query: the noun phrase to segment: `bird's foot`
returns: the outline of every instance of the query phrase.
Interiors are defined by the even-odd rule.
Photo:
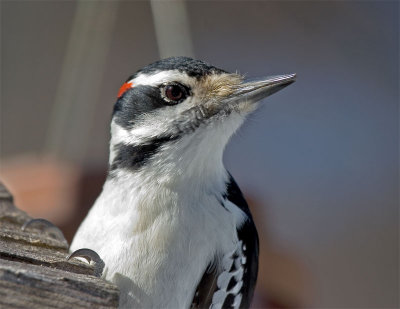
[[[89,264],[93,263],[94,267],[94,274],[96,277],[100,277],[102,275],[105,264],[104,262],[96,252],[90,249],[84,248],[75,251],[69,255],[67,256],[67,260],[69,260],[73,258],[84,258]]]

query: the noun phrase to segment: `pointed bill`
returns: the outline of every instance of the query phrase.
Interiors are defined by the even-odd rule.
[[[256,102],[261,100],[267,97],[291,84],[296,81],[296,74],[289,74],[285,75],[281,75],[269,77],[265,79],[248,82],[243,83],[239,87],[232,95],[232,100],[243,100]]]

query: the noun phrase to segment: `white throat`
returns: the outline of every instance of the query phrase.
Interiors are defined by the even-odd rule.
[[[195,133],[163,146],[142,166],[136,170],[125,168],[116,169],[107,180],[99,197],[79,229],[71,246],[71,251],[85,247],[96,251],[104,261],[106,265],[104,276],[118,285],[124,298],[121,302],[121,307],[188,308],[193,297],[193,292],[205,269],[217,254],[234,250],[237,241],[236,228],[242,216],[239,212],[230,212],[222,204],[228,176],[222,161],[223,147],[237,127],[241,126],[242,118],[238,115],[236,119],[232,117],[227,121],[214,127],[198,128]],[[135,144],[141,139],[130,132],[114,124],[112,144],[123,142],[123,137],[129,136],[128,144]],[[115,155],[111,151],[111,161]]]

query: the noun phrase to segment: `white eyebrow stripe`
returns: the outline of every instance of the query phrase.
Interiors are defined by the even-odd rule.
[[[140,73],[133,79],[128,82],[133,82],[133,86],[142,85],[154,86],[158,86],[164,83],[176,81],[176,82],[180,82],[188,86],[193,86],[195,82],[194,78],[190,77],[186,74],[177,70],[169,70],[167,71],[163,71],[151,74]]]

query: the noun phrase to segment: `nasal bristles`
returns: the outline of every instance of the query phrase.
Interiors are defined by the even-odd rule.
[[[206,96],[210,98],[211,97],[221,98],[226,97],[233,93],[242,82],[243,80],[242,76],[237,74],[231,74],[223,73],[221,74],[209,75],[203,78],[201,88]]]

